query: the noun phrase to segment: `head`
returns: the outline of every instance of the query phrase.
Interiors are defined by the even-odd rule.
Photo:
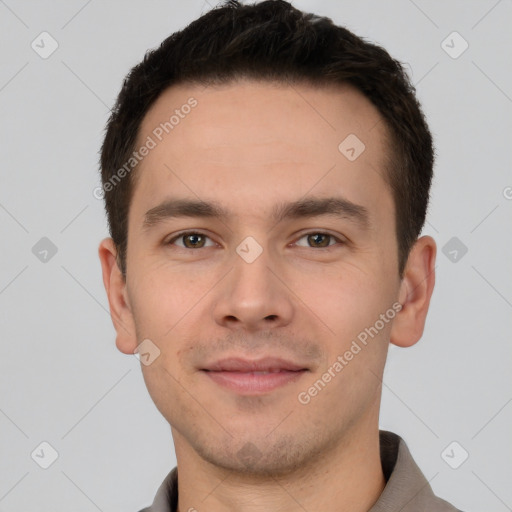
[[[272,0],[245,7],[234,1],[211,11],[165,40],[128,74],[108,123],[101,154],[101,172],[111,238],[102,241],[99,252],[119,349],[130,355],[144,339],[156,358],[142,369],[150,394],[182,444],[209,461],[222,466],[261,473],[287,471],[351,433],[368,431],[377,425],[381,378],[389,342],[405,347],[420,340],[434,283],[435,242],[429,237],[419,237],[427,211],[434,156],[431,136],[412,87],[401,65],[384,50],[323,18],[303,13],[282,0]],[[300,367],[294,378],[270,392],[241,393],[212,380],[218,360],[231,356],[255,360],[268,356],[280,358]],[[249,445],[259,453],[248,465],[243,455]],[[292,410],[293,421],[282,420]]]

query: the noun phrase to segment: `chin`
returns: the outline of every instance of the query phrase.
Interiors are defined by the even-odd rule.
[[[309,462],[317,453],[318,447],[313,444],[311,439],[297,442],[297,436],[288,436],[271,442],[264,436],[255,435],[252,442],[246,434],[245,439],[237,442],[231,439],[225,444],[219,443],[213,444],[210,438],[208,447],[203,445],[194,447],[197,453],[207,462],[222,469],[242,475],[250,475],[254,477],[282,477],[294,472]]]

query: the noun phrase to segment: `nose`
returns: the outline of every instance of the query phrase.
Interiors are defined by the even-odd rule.
[[[265,330],[285,326],[291,322],[294,313],[293,294],[285,276],[279,269],[283,266],[273,262],[265,250],[252,262],[246,261],[235,252],[233,259],[233,268],[223,280],[215,298],[214,315],[217,324],[232,329],[241,329],[249,331]]]

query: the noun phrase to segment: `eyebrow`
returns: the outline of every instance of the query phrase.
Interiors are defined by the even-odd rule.
[[[271,219],[276,223],[289,219],[296,219],[320,216],[333,216],[351,221],[362,229],[367,230],[371,227],[369,212],[367,208],[342,197],[329,197],[325,198],[309,197],[290,202],[286,202],[275,205],[272,211]],[[235,216],[217,202],[207,202],[199,200],[183,199],[168,199],[147,211],[144,217],[142,229],[146,231],[168,219],[183,217],[210,218],[226,221]]]

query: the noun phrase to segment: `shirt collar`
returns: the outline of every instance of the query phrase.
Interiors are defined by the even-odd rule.
[[[461,512],[447,502],[435,496],[429,483],[414,460],[404,440],[395,433],[380,430],[380,452],[383,471],[386,481],[386,485],[378,500],[368,512],[416,512],[420,510],[429,510],[429,512]]]

